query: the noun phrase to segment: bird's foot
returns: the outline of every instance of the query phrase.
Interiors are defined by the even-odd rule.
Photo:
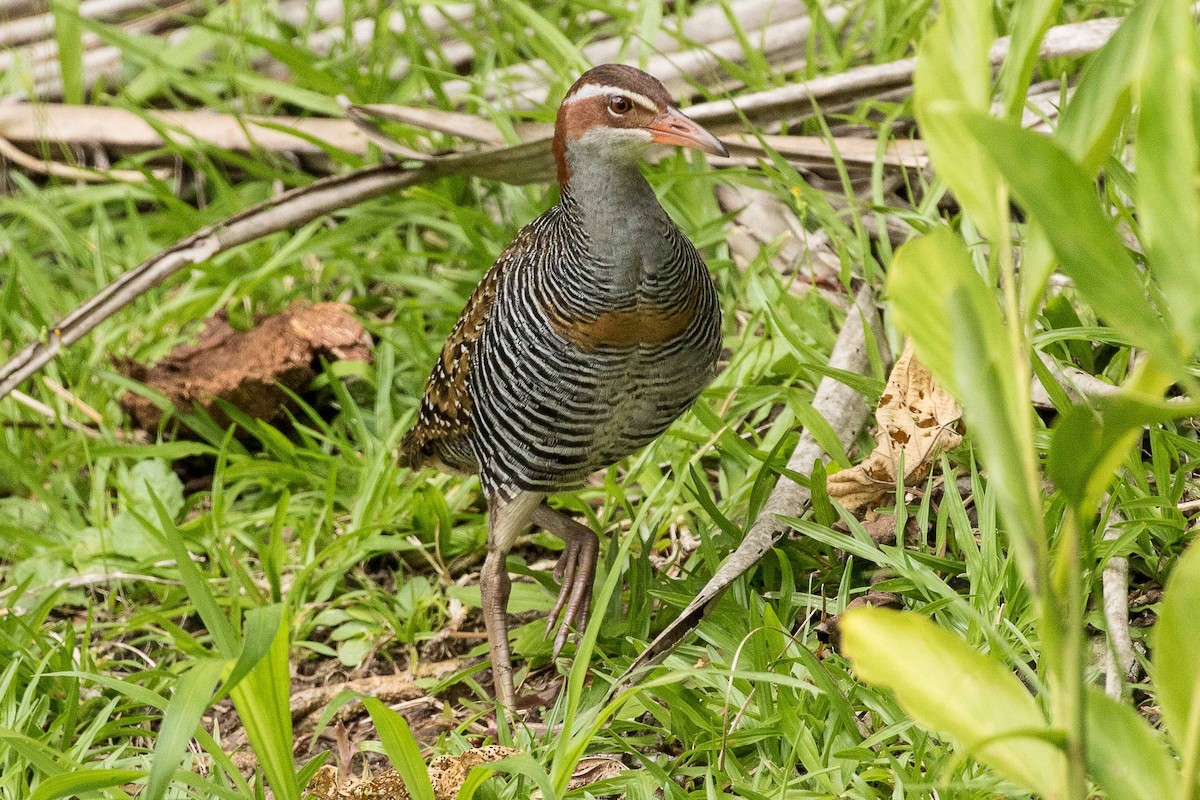
[[[587,527],[543,505],[535,513],[535,522],[564,540],[565,548],[556,565],[554,576],[560,583],[560,591],[547,619],[546,634],[550,635],[557,623],[558,629],[555,635],[552,660],[559,656],[573,627],[582,634],[587,624],[595,574],[599,542],[595,533]]]

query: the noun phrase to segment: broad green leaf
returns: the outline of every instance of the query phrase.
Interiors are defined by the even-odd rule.
[[[182,756],[194,734],[203,714],[211,706],[214,690],[228,664],[224,659],[202,659],[181,675],[165,711],[155,744],[153,761],[145,789],[140,796],[149,800],[157,800],[164,796],[181,761]]]
[[[944,38],[935,43],[935,49],[949,44],[954,58],[954,69],[938,78],[938,92],[942,98],[960,102],[972,109],[987,109],[991,103],[992,69],[990,58],[990,49],[995,39],[992,4],[983,0],[960,0],[942,5],[941,19],[945,21]]]
[[[1178,780],[1176,765],[1162,739],[1133,708],[1110,698],[1097,688],[1089,687],[1086,698],[1087,728],[1087,760],[1089,773],[1098,786],[1110,797],[1131,800],[1161,800],[1174,796]]]
[[[1051,24],[1061,7],[1061,0],[1020,0],[1012,10],[1013,28],[1009,52],[1000,72],[1000,83],[1006,118],[1019,122],[1026,98],[1031,77],[1037,58],[1039,46],[1044,33]]]
[[[1143,282],[1110,217],[1102,210],[1093,181],[1054,140],[1012,124],[974,112],[962,112],[963,130],[981,146],[986,144],[986,157],[999,169],[1014,196],[1044,231],[1063,269],[1074,281],[1078,290],[1105,321],[1151,353],[1161,364],[1177,373],[1183,370],[1176,344],[1148,299]]]
[[[1020,280],[1021,306],[1027,320],[1031,320],[1037,313],[1047,285],[1056,264],[1055,256],[1045,233],[1035,221],[1029,221],[1025,227],[1025,240],[1022,247]]]
[[[1185,766],[1191,765],[1193,781],[1197,775],[1195,768],[1200,765],[1200,637],[1197,624],[1197,611],[1200,607],[1200,543],[1194,542],[1178,560],[1168,579],[1153,637],[1154,684],[1166,727],[1180,754]]]
[[[404,718],[375,698],[363,697],[363,703],[370,715],[393,768],[400,774],[405,786],[413,800],[435,800],[432,786],[424,759],[407,723]]]
[[[489,766],[499,772],[524,776],[537,786],[546,800],[553,800],[562,796],[555,792],[550,777],[538,762],[526,753],[520,753],[505,758]]]
[[[953,343],[950,337],[950,325],[945,310],[950,295],[960,282],[978,278],[960,239],[947,228],[939,228],[930,234],[908,241],[895,251],[888,275],[887,295],[898,327],[911,338],[920,361],[935,374],[942,383],[955,397],[959,394],[953,368]]]
[[[91,769],[74,771],[53,776],[42,781],[30,796],[28,800],[57,800],[61,798],[74,797],[99,790],[119,786],[139,780],[147,775],[144,771],[124,769]],[[139,797],[146,796],[144,791]]]
[[[463,782],[455,796],[455,800],[471,800],[479,786],[495,774],[496,770],[483,766],[475,766],[469,772],[465,781]]]
[[[1022,546],[1020,550],[1027,579],[1033,580],[1033,554],[1043,549],[1041,513],[1031,473],[1036,469],[1030,432],[1030,412],[1016,382],[1028,379],[1013,368],[1020,361],[1012,351],[994,295],[975,270],[960,238],[944,227],[924,237],[910,241],[896,251],[890,270],[888,291],[899,327],[911,337],[918,357],[963,405],[968,428],[981,444],[992,487],[996,489],[1006,521]]]
[[[843,649],[861,680],[890,689],[902,706],[919,724],[951,739],[970,752],[973,757],[1010,780],[1045,797],[1062,797],[1066,761],[1060,749],[1035,733],[1053,734],[1040,707],[1019,679],[999,661],[972,648],[965,641],[918,614],[866,607],[846,611],[839,624]]]
[[[288,616],[278,612],[278,605],[248,611],[244,636],[268,637],[270,644],[266,652],[230,692],[230,696],[246,731],[247,736],[276,800],[300,800],[300,787],[297,782],[293,753],[293,728],[290,707],[289,633],[290,627]],[[258,651],[262,643],[248,643],[247,650]],[[265,626],[272,621],[278,622],[273,631]]]
[[[184,487],[181,480],[162,458],[152,458],[137,462],[130,470],[128,479],[122,484],[127,501],[132,509],[145,516],[150,516],[153,506],[152,496],[157,498],[171,517],[176,518],[184,505]]]
[[[1200,341],[1200,267],[1195,258],[1200,249],[1200,197],[1196,196],[1200,170],[1194,127],[1193,95],[1197,67],[1194,23],[1185,0],[1164,0],[1151,26],[1150,38],[1154,45],[1147,50],[1145,68],[1139,82],[1139,104],[1135,151],[1137,183],[1136,204],[1142,239],[1150,267],[1161,288],[1165,304],[1170,310],[1176,333],[1191,353]]]
[[[991,71],[989,51],[994,36],[990,4],[969,0],[948,5],[921,39],[914,76],[914,109],[932,164],[979,228],[991,238],[998,233],[1001,214],[1008,214],[1002,198],[999,176],[981,151],[982,145],[964,133],[955,112],[967,109],[986,112],[990,104]]]
[[[1054,137],[1076,161],[1087,176],[1094,176],[1108,158],[1116,138],[1131,111],[1133,85],[1142,72],[1149,37],[1151,17],[1158,5],[1158,0],[1150,0],[1135,5],[1115,33],[1091,58],[1080,78],[1072,97],[1062,111]]]
[[[1144,426],[1169,422],[1175,419],[1200,413],[1200,405],[1193,403],[1178,403],[1145,400],[1123,394],[1091,400],[1091,405],[1075,405],[1062,415],[1053,430],[1048,460],[1048,474],[1056,485],[1078,509],[1091,513],[1116,475],[1119,468]]]

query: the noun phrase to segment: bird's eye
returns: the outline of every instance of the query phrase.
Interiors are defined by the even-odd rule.
[[[622,115],[631,110],[632,105],[629,99],[622,95],[612,95],[608,101],[608,107],[611,112],[615,114]]]

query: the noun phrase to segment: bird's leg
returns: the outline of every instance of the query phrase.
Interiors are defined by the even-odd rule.
[[[542,504],[533,513],[533,523],[563,539],[565,548],[557,563],[554,573],[555,578],[560,581],[560,591],[553,607],[548,616],[546,630],[548,636],[562,613],[562,620],[555,638],[552,658],[558,658],[573,625],[581,633],[586,626],[596,567],[599,541],[594,531],[564,514]]]
[[[489,642],[489,656],[492,663],[494,687],[497,699],[502,706],[510,711],[514,709],[516,696],[514,688],[511,652],[508,636],[507,608],[511,583],[506,567],[506,556],[516,538],[529,524],[533,510],[545,497],[541,494],[522,492],[510,500],[496,496],[489,498],[487,555],[480,576],[481,604]]]

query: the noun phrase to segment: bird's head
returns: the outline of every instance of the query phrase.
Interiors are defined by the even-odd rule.
[[[593,68],[582,75],[566,94],[558,112],[554,137],[554,147],[559,183],[565,185],[571,176],[571,161],[581,156],[615,162],[635,162],[643,156],[648,146],[655,143],[695,148],[711,154],[724,156],[728,154],[722,142],[681,112],[661,82],[643,71],[625,65],[605,64]]]

